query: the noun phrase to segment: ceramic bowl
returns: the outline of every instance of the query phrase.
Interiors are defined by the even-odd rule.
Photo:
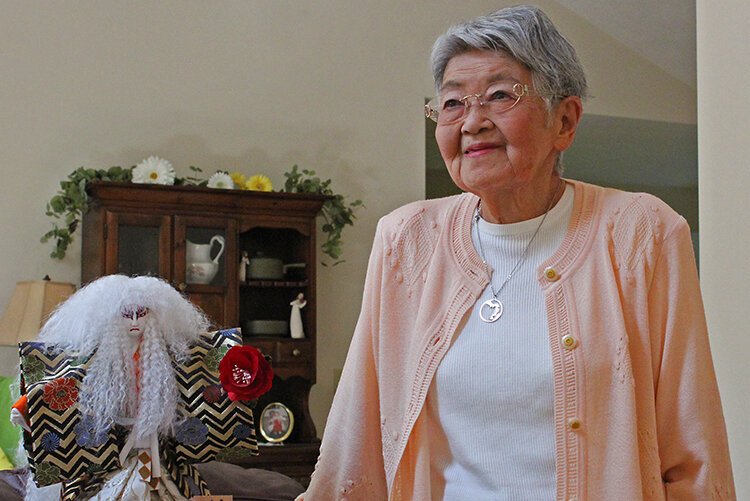
[[[250,320],[244,322],[243,329],[243,333],[251,335],[266,336],[283,336],[288,334],[289,330],[289,325],[288,321],[282,320]]]
[[[283,263],[281,259],[262,257],[250,258],[248,270],[249,277],[252,279],[273,279],[278,280],[284,278]]]

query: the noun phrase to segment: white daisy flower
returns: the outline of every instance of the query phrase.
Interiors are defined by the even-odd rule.
[[[175,180],[175,171],[170,162],[157,156],[151,156],[138,164],[133,168],[132,175],[132,183],[173,185]]]
[[[207,186],[210,188],[225,189],[234,189],[234,183],[232,177],[228,173],[221,171],[216,171],[208,180]]]

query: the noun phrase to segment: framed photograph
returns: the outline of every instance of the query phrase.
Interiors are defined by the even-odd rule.
[[[292,411],[280,402],[275,402],[267,405],[260,414],[260,432],[264,439],[271,443],[278,443],[282,442],[288,438],[292,432],[294,425],[294,417]]]

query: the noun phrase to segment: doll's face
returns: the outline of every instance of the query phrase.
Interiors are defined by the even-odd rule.
[[[150,312],[149,308],[136,305],[125,307],[121,312],[123,330],[132,338],[140,338],[143,334],[145,325]]]

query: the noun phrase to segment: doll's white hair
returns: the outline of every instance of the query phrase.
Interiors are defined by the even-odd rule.
[[[95,352],[83,381],[79,396],[80,412],[93,417],[95,433],[102,432],[127,414],[135,417],[132,432],[138,440],[154,432],[169,433],[175,421],[179,419],[177,411],[178,394],[171,359],[182,360],[186,356],[190,344],[209,328],[209,322],[202,312],[164,280],[149,276],[129,277],[122,275],[108,275],[91,282],[69,298],[54,311],[40,332],[40,341],[63,350],[73,350],[85,355]],[[127,334],[122,331],[122,311],[135,306],[143,306],[150,310],[147,316],[140,348],[140,370],[139,391],[136,392],[134,362],[128,352]]]

